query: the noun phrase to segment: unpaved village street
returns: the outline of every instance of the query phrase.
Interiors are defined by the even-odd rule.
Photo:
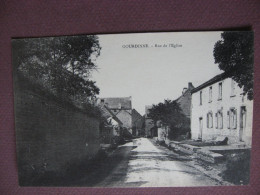
[[[81,180],[80,185],[83,185],[97,187],[154,187],[187,186],[207,186],[222,185],[217,181],[212,179],[192,166],[190,164],[185,156],[181,156],[162,146],[155,144],[154,141],[146,138],[138,138],[117,148],[112,154],[93,171],[87,178]]]

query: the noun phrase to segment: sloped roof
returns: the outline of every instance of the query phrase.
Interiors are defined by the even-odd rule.
[[[104,104],[110,109],[120,109],[118,108],[125,109],[132,109],[132,98],[130,97],[112,97],[108,98],[101,98],[99,99],[104,100]]]
[[[111,117],[121,125],[122,125],[124,124],[120,121],[121,120],[117,118],[109,108],[104,105],[105,106],[99,106],[99,107],[101,110],[103,116],[107,119],[110,117]]]
[[[188,88],[186,88],[187,90],[175,100],[175,101],[179,102],[181,99],[187,95],[189,95],[194,88],[195,90],[195,88],[191,82],[188,84]]]
[[[191,93],[194,93],[208,86],[220,81],[225,79],[226,78],[230,76],[228,74],[224,72],[225,73],[222,73],[216,76],[202,84],[192,90],[191,89]]]
[[[138,119],[142,118],[142,117],[139,112],[137,112],[134,108],[132,111],[132,122],[135,123]]]

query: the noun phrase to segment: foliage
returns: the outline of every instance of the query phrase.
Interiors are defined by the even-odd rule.
[[[97,68],[94,62],[95,58],[99,56],[101,48],[100,49],[98,37],[94,35],[89,36],[78,36],[56,37],[40,38],[20,39],[16,39],[12,41],[14,71],[19,71],[33,80],[33,81],[41,83],[59,96],[66,94],[74,98],[78,96],[89,97],[93,97],[99,93],[99,89],[95,86],[95,82],[88,79],[92,70]]]
[[[250,176],[250,150],[246,150],[238,153],[228,154],[226,156],[227,161],[226,166],[226,170],[223,171],[221,175],[222,175],[223,179],[235,184],[236,185],[247,185],[249,184]]]
[[[239,87],[243,88],[244,93],[247,94],[248,99],[253,100],[253,50],[254,52],[253,45],[253,32],[224,32],[221,34],[222,40],[217,41],[214,48],[214,53],[215,63],[218,63],[219,68],[225,72],[233,79],[238,83]]]
[[[149,117],[151,117],[154,122],[159,121],[160,121],[165,125],[169,126],[171,130],[169,133],[172,138],[177,136],[177,135],[181,134],[181,129],[187,128],[186,127],[186,125],[189,121],[185,115],[183,113],[178,102],[169,100],[165,100],[164,103],[160,103],[156,105],[152,105],[154,106],[150,109],[149,110]]]

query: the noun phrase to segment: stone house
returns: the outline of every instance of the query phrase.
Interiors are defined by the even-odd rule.
[[[134,109],[132,111],[132,134],[137,136],[142,135],[146,134],[144,132],[144,118],[139,112]]]
[[[100,136],[104,139],[103,141],[107,143],[110,143],[113,137],[118,136],[120,136],[122,133],[122,126],[123,124],[113,113],[106,105],[101,105],[103,106],[99,106],[100,110],[101,110],[102,116],[105,120],[102,128],[100,128]]]
[[[191,105],[191,92],[194,88],[193,84],[190,81],[187,88],[183,88],[182,94],[183,95],[179,96],[175,101],[180,104],[179,105],[181,109],[183,114],[184,114],[186,118],[185,122],[186,120],[185,126],[184,124],[183,129],[180,129],[183,131],[182,135],[189,133],[190,133],[191,129],[190,125],[190,121]]]
[[[238,86],[236,82],[223,73],[218,75],[194,89],[191,91],[192,95],[191,124],[191,133],[192,139],[197,139],[205,141],[213,140],[221,137],[226,138],[227,136],[229,144],[236,143],[244,143],[251,146],[252,132],[252,125],[253,101],[248,100],[242,89]]]
[[[152,108],[152,105],[146,105],[145,108],[145,113],[144,117],[145,123],[145,135],[148,136],[152,136],[153,138],[154,134],[154,127],[155,129],[154,121],[149,117],[149,113],[150,111],[148,110]]]
[[[118,97],[104,98],[100,98],[97,100],[97,104],[101,106],[105,105],[113,114],[114,115],[122,122],[122,127],[126,129],[132,134],[132,98],[131,96],[129,97]]]
[[[191,92],[194,88],[194,87],[190,81],[188,84],[188,88],[183,88],[182,95],[174,101],[177,101],[179,104],[181,108],[184,115],[188,118],[190,118],[191,102]]]

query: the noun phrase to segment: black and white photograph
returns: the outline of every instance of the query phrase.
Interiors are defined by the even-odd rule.
[[[166,32],[80,35],[47,37],[26,37],[12,38],[12,54],[15,124],[16,148],[19,186],[105,187],[185,187],[250,185],[250,172],[253,118],[254,44],[254,31],[202,31],[200,32]]]

